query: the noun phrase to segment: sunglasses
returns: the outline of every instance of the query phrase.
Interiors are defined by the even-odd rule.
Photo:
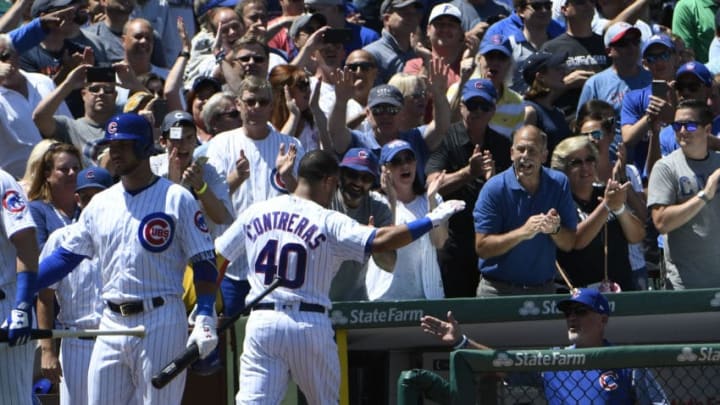
[[[603,137],[604,134],[602,130],[597,129],[595,130],[584,132],[580,132],[580,135],[587,136],[591,137],[592,139],[599,140]]]
[[[695,121],[676,121],[671,123],[671,125],[674,131],[678,132],[679,131],[684,127],[689,132],[693,132],[697,130],[700,125],[700,123]]]
[[[310,84],[308,80],[304,79],[302,79],[295,82],[294,86],[300,90],[307,90],[310,88]]]
[[[660,53],[653,54],[649,54],[645,55],[645,59],[649,65],[657,62],[660,61],[667,61],[671,59],[672,53],[668,50],[667,50]]]
[[[425,100],[427,96],[427,92],[425,90],[421,90],[421,91],[416,92],[407,96],[408,97],[412,99],[417,101],[422,100],[424,101]]]
[[[245,99],[241,100],[243,103],[250,107],[265,107],[269,105],[270,103],[270,99],[255,99],[251,98],[249,99]]]
[[[687,82],[681,82],[679,81],[675,83],[675,87],[676,91],[682,91],[686,90],[690,92],[695,92],[699,91],[701,87],[701,83],[695,81]]]
[[[552,2],[548,1],[546,2],[538,2],[528,3],[525,5],[531,8],[535,11],[538,11],[543,10],[548,11],[552,9]]]
[[[597,159],[593,156],[589,156],[583,159],[578,159],[578,158],[570,160],[568,163],[568,168],[572,169],[581,167],[584,164],[591,164],[589,165],[595,164],[596,160]]]
[[[357,62],[355,63],[350,63],[345,65],[350,71],[357,72],[359,68],[363,72],[369,71],[371,69],[375,68],[375,64],[368,62]]]
[[[264,63],[267,59],[266,57],[259,55],[248,55],[244,56],[241,56],[234,59],[234,60],[239,61],[246,63],[252,61],[259,64]]]
[[[578,317],[581,317],[587,315],[590,311],[590,309],[586,307],[580,306],[573,306],[575,307],[568,308],[564,310],[563,311],[564,314],[566,318],[573,314]]]
[[[375,182],[375,178],[372,174],[355,170],[349,169],[344,169],[342,173],[344,177],[351,181],[357,180],[363,183],[367,184],[371,184]]]
[[[417,160],[416,159],[414,155],[407,153],[409,154],[404,154],[398,155],[394,157],[389,161],[390,165],[395,166],[400,166],[400,165],[413,163]]]
[[[370,108],[371,112],[374,116],[381,115],[396,115],[400,112],[400,108],[395,106],[389,105],[379,105],[381,106],[377,106]]]
[[[490,112],[494,110],[495,106],[488,102],[479,98],[472,98],[463,102],[463,103],[469,111],[473,112],[479,109],[483,112]]]
[[[87,86],[87,91],[94,94],[98,94],[102,92],[102,93],[107,94],[113,94],[116,92],[115,88],[107,86],[97,85]]]
[[[225,112],[218,113],[217,116],[219,118],[225,117],[232,118],[234,119],[239,117],[240,115],[239,111],[235,109],[234,110]]]

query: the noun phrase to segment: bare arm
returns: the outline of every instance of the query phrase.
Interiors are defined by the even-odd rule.
[[[314,65],[312,59],[313,54],[322,44],[323,33],[329,29],[330,29],[329,25],[319,29],[312,34],[308,38],[304,46],[299,51],[295,58],[289,63],[303,69],[307,69]]]
[[[461,343],[464,335],[460,329],[459,323],[453,316],[452,311],[448,311],[447,316],[447,321],[442,321],[441,319],[428,315],[423,316],[421,319],[421,327],[424,332],[435,336],[443,343],[449,346],[456,346],[460,341]],[[481,350],[492,349],[473,340],[468,338],[468,340],[465,346],[460,348],[467,348]]]
[[[428,125],[425,132],[424,137],[425,142],[431,152],[439,147],[448,131],[450,124],[450,106],[445,95],[447,87],[447,75],[450,67],[440,58],[435,58],[431,61],[429,70],[430,88],[433,95],[433,102],[434,112],[433,119]]]
[[[42,99],[33,112],[33,121],[44,138],[51,138],[55,133],[57,126],[54,115],[57,110],[66,98],[75,90],[83,87],[86,79],[86,75],[87,69],[92,65],[82,64],[71,71],[64,81],[57,87],[46,97]]]
[[[233,219],[231,214],[223,202],[217,197],[213,191],[204,180],[203,175],[204,168],[196,162],[192,162],[182,173],[182,182],[190,185],[193,189],[207,216],[216,224],[231,224]],[[171,162],[174,157],[170,157]]]
[[[0,32],[5,33],[19,26],[25,13],[29,14],[32,3],[33,5],[33,0],[18,0],[12,4],[4,14],[0,18]]]
[[[333,151],[334,149],[334,142],[328,130],[328,120],[324,113],[321,109],[319,104],[320,90],[322,83],[322,78],[318,78],[317,82],[313,90],[310,101],[309,108],[313,115],[314,122],[318,132],[318,136],[320,147],[319,149]]]
[[[41,371],[42,375],[54,383],[59,383],[62,372],[58,357],[57,349],[55,345],[55,340],[51,339],[43,339],[38,342],[41,349]],[[38,327],[44,329],[54,329],[55,309],[54,301],[55,295],[53,289],[42,289],[39,293],[36,307]]]
[[[180,93],[183,83],[183,77],[189,57],[183,56],[178,56],[167,76],[164,87],[163,92],[168,104],[168,111],[178,110],[182,110],[182,105]],[[178,34],[182,44],[181,52],[189,54],[191,50],[191,44],[186,32],[185,25],[182,17],[178,17],[176,22]]]
[[[334,73],[335,83],[334,82],[336,101],[331,111],[328,122],[328,132],[331,134],[335,153],[340,154],[344,154],[350,146],[352,139],[350,131],[346,124],[346,109],[348,100],[352,97],[353,88],[354,74],[346,68],[339,70]]]

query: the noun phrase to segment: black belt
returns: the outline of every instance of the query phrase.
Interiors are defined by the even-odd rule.
[[[107,301],[106,303],[109,309],[114,312],[119,313],[124,317],[144,312],[152,308],[144,308],[143,301],[134,301],[118,304]],[[153,308],[159,307],[165,304],[165,300],[161,297],[153,297],[152,300]]]
[[[0,290],[0,301],[4,300],[6,297],[5,293],[1,288]]]
[[[304,303],[300,303],[298,307],[299,311],[307,312],[326,313],[327,309],[323,306],[318,304],[312,304],[302,302]],[[259,303],[253,307],[253,310],[276,310],[276,303]],[[285,309],[289,309],[293,308],[293,304],[281,304],[279,308]]]
[[[515,288],[524,289],[537,288],[542,287],[554,282],[554,279],[550,279],[545,282],[538,284],[524,284],[511,282],[499,279],[481,272],[481,278],[493,282],[504,284]]]
[[[77,337],[77,339],[82,340],[95,341],[96,339],[96,337],[94,336],[84,336],[80,337]]]

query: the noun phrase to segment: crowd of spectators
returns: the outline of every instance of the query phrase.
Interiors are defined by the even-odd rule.
[[[720,6],[712,1],[678,0],[673,8],[653,0],[386,0],[379,2],[356,0],[108,0],[97,3],[80,0],[16,0],[0,19],[0,166],[26,186],[41,247],[51,232],[72,222],[78,212],[73,196],[78,171],[98,164],[113,174],[113,162],[100,144],[108,119],[118,112],[136,112],[149,120],[155,129],[153,171],[189,188],[201,202],[213,234],[222,231],[248,205],[294,190],[298,160],[313,149],[333,150],[342,166],[340,185],[331,207],[374,227],[407,222],[426,213],[443,200],[464,199],[467,208],[441,227],[399,251],[374,255],[365,263],[344,263],[331,289],[332,300],[417,299],[554,292],[563,285],[561,271],[575,287],[612,285],[623,289],[720,287],[720,273],[712,244],[720,219],[720,199],[715,199],[720,164],[716,152],[720,147],[720,52]],[[230,314],[240,309],[248,288],[243,260],[232,263],[221,286],[226,310]]]

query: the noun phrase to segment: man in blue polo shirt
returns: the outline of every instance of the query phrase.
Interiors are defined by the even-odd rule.
[[[577,218],[568,180],[564,174],[541,166],[547,159],[547,136],[535,126],[520,127],[514,134],[511,152],[512,167],[489,179],[481,191],[473,212],[475,227],[475,250],[479,257],[478,266],[482,276],[477,291],[478,296],[488,296],[553,293],[555,289],[554,284],[556,248],[568,251],[574,247]]]
[[[524,22],[518,13],[523,11],[531,1],[521,0],[513,0],[513,4],[515,8],[511,15],[498,21],[489,27],[484,36],[484,42],[494,35],[501,35],[508,38],[512,37],[519,38],[523,38],[523,32]],[[560,35],[565,32],[565,28],[561,24],[554,20],[551,20],[547,27],[547,35],[548,39],[552,39]]]

